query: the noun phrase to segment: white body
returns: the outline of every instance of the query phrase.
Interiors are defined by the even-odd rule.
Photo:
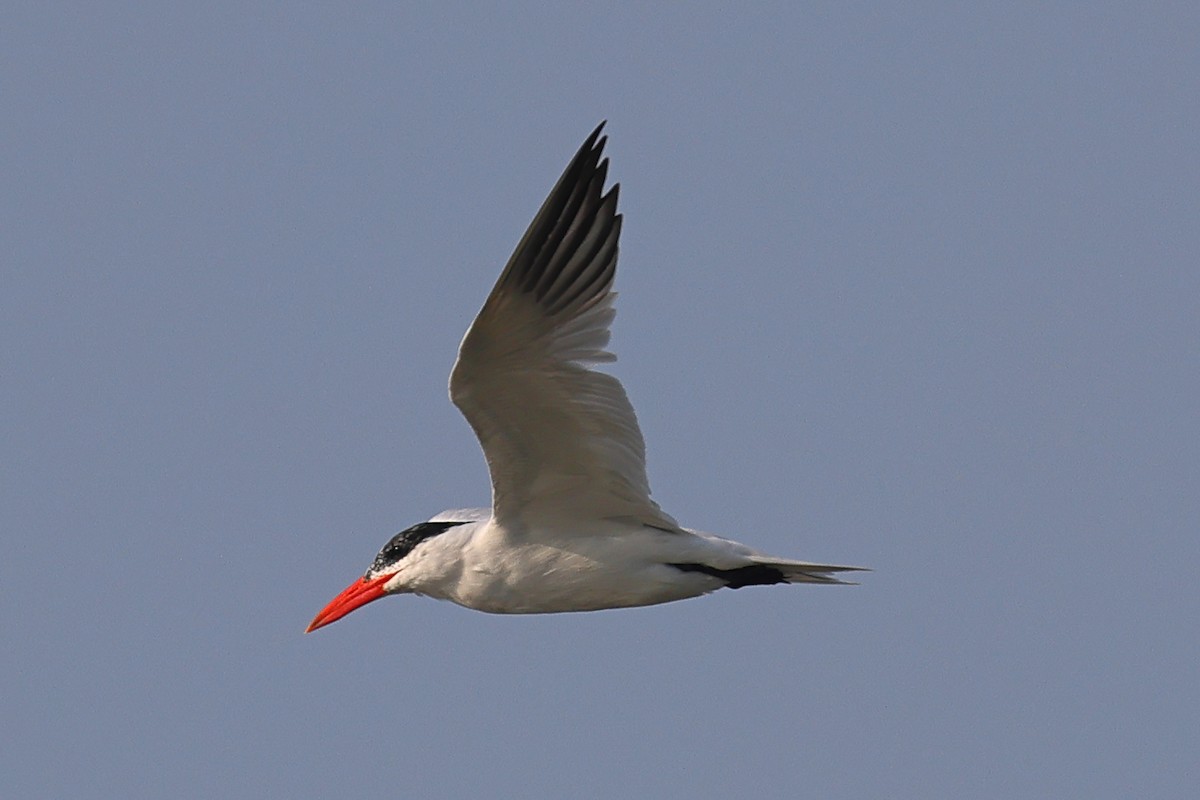
[[[618,521],[594,521],[573,527],[511,531],[496,523],[486,508],[473,513],[477,520],[455,527],[419,546],[399,564],[399,570],[385,587],[390,593],[412,593],[447,600],[469,608],[492,613],[542,613],[582,611],[658,604],[698,596],[728,585],[721,579],[704,573],[682,571],[670,564],[705,564],[725,571],[760,563],[785,568],[792,582],[831,582],[807,574],[827,570],[827,566],[769,558],[733,541],[688,530],[663,530]],[[473,512],[449,512],[432,518],[436,521],[462,518]]]

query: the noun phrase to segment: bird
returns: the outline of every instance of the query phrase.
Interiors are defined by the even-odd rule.
[[[595,367],[616,359],[607,349],[615,313],[613,288],[623,216],[617,212],[619,183],[604,191],[609,165],[602,121],[579,148],[539,209],[462,340],[449,378],[449,396],[475,432],[487,462],[491,483],[491,508],[451,509],[395,534],[379,551],[368,569],[317,613],[305,632],[315,631],[386,595],[415,594],[450,601],[466,608],[497,614],[576,612],[659,604],[708,594],[719,589],[778,584],[847,584],[835,575],[861,568],[771,557],[733,540],[683,527],[652,499],[646,472],[644,440],[626,392],[617,378]]]

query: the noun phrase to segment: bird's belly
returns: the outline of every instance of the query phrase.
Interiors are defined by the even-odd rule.
[[[572,612],[651,605],[697,596],[715,588],[717,584],[706,576],[683,572],[667,564],[598,552],[569,551],[558,547],[529,545],[509,552],[503,558],[490,562],[475,562],[467,565],[453,595],[446,598],[461,605],[485,612],[521,614]]]

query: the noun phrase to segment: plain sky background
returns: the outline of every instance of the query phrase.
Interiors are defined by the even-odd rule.
[[[6,798],[473,797],[1187,798],[1200,786],[1200,412],[1200,8],[1195,4],[477,4],[13,3],[0,27],[0,376],[3,557],[0,561],[0,795]],[[308,637],[302,629],[395,532],[444,508],[488,503],[487,471],[444,386],[459,340],[526,225],[581,140],[607,118],[611,167],[625,213],[613,368],[640,412],[656,499],[685,524],[737,537],[771,553],[874,567],[859,587],[752,588],[659,607],[576,615],[497,617],[415,597],[388,598]]]

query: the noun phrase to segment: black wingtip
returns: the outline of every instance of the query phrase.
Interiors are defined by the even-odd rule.
[[[581,149],[583,151],[601,151],[604,147],[607,141],[607,136],[601,136],[602,132],[608,120],[602,120],[587,137]]]
[[[604,193],[609,162],[602,152],[607,139],[602,133],[605,121],[600,122],[579,148],[545,200],[514,251],[494,289],[493,294],[505,287],[532,295],[551,314],[561,313],[579,303],[597,301],[611,285],[616,259],[616,236],[619,231],[619,217],[616,213],[616,184]],[[577,253],[586,244],[588,250]],[[573,265],[569,271],[564,271],[569,263]]]

